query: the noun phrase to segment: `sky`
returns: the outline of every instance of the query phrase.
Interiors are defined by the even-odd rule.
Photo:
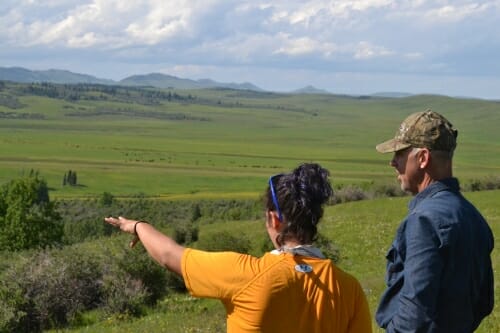
[[[0,67],[23,67],[34,70],[61,69],[117,81],[135,74],[161,73],[194,80],[208,78],[221,82],[252,83],[268,91],[292,91],[310,85],[333,93],[359,95],[385,92],[426,93],[500,100],[500,0],[485,1],[463,0],[346,0],[328,1],[286,0],[280,1],[184,0],[0,0]]]

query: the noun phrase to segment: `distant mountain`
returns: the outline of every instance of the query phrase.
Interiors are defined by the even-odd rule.
[[[119,81],[97,78],[93,76],[89,75],[74,73],[69,71],[53,69],[40,71],[27,69],[19,67],[0,67],[0,80],[10,81],[23,83],[40,82],[46,82],[62,84],[70,84],[83,83],[113,85],[140,86],[150,86],[160,88],[191,89],[216,88],[226,88],[244,90],[263,91],[262,89],[250,83],[221,83],[208,79],[194,80],[179,78],[174,76],[158,73],[154,73],[143,75],[137,75],[131,76]]]
[[[161,88],[193,89],[216,88],[227,88],[241,90],[247,90],[262,91],[262,89],[250,83],[245,83],[241,84],[235,83],[223,83],[214,81],[210,79],[205,79],[195,80],[179,78],[174,76],[158,73],[151,73],[144,75],[137,75],[131,76],[119,81],[119,84],[137,86],[151,86]]]
[[[319,89],[311,85],[309,85],[300,89],[294,90],[293,93],[306,94],[331,94],[331,93],[325,90],[321,89]]]
[[[30,70],[19,67],[14,67],[8,68],[4,67],[0,67],[0,80],[10,81],[23,83],[40,82],[48,82],[62,84],[88,83],[97,84],[114,84],[115,82],[111,80],[97,78],[89,75],[79,74],[64,70],[53,69],[37,71],[35,70]]]
[[[119,81],[118,84],[130,86],[150,86],[160,88],[166,88],[189,89],[195,89],[202,88],[202,85],[197,83],[198,82],[188,79],[184,79],[169,75],[157,73],[150,73],[152,74],[138,75],[133,75]]]
[[[413,94],[402,92],[379,92],[377,93],[372,94],[369,96],[378,97],[399,98],[410,97],[408,96],[413,96]]]
[[[251,83],[222,83],[207,78],[197,80],[185,79],[170,75],[158,73],[154,73],[130,76],[119,81],[108,79],[99,78],[89,75],[76,73],[65,70],[54,69],[44,70],[31,70],[20,67],[0,67],[0,80],[24,83],[39,82],[47,82],[61,84],[75,84],[79,83],[113,85],[138,86],[150,86],[158,88],[191,89],[224,88],[239,90],[247,90],[261,92],[266,91]],[[290,93],[305,94],[332,94],[331,92],[310,85],[293,91]],[[399,98],[412,96],[412,94],[401,92],[379,92],[368,96],[373,97]]]
[[[261,91],[265,91],[264,90],[253,84],[248,82],[240,83],[222,83],[214,81],[210,79],[200,79],[195,82],[197,82],[201,84],[206,88],[217,87],[227,88],[231,89],[244,90]]]

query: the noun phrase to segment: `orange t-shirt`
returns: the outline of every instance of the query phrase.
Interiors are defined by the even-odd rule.
[[[330,332],[341,333],[371,333],[371,319],[365,294],[357,280],[334,265],[331,260],[308,257],[286,253],[268,253],[260,258],[232,252],[208,252],[191,249],[185,249],[182,260],[182,274],[187,288],[194,297],[219,298],[225,306],[227,313],[227,332],[232,333],[254,332],[275,333],[283,332],[290,333],[326,333]]]

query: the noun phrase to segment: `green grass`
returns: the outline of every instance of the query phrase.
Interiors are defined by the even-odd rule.
[[[385,254],[395,234],[397,227],[407,211],[407,205],[410,197],[380,199],[354,202],[327,207],[324,218],[320,225],[320,232],[331,238],[340,249],[341,255],[339,266],[359,279],[367,295],[373,317],[380,296],[384,289],[385,261]],[[186,295],[172,295],[153,309],[149,310],[147,315],[138,319],[102,318],[93,313],[84,317],[87,321],[85,326],[65,330],[61,332],[202,332],[212,333],[224,331],[224,308],[217,300],[195,300]],[[200,238],[208,234],[225,230],[248,236],[256,249],[260,247],[266,236],[262,221],[235,221],[203,225],[200,230]],[[495,236],[500,234],[500,207],[498,203],[500,190],[464,193],[481,211],[490,224],[498,245],[499,239]],[[495,278],[495,307],[492,314],[484,320],[477,332],[482,333],[500,332],[500,251],[497,246],[493,251],[492,256]],[[382,332],[376,325],[373,320],[374,332]]]
[[[140,333],[166,332],[193,333],[206,333],[225,332],[226,330],[224,306],[218,301],[207,299],[196,299],[187,295],[175,294],[158,303],[155,309],[148,310],[146,315],[140,318],[133,318],[122,316],[114,316],[104,317],[100,312],[90,312],[81,316],[78,320],[82,325],[82,327],[74,330],[54,330],[48,332],[92,332],[115,333],[125,333],[129,332]]]
[[[0,118],[0,184],[35,169],[47,180],[53,198],[94,196],[109,192],[116,196],[132,196],[140,193],[169,199],[230,198],[256,197],[261,193],[269,176],[296,167],[300,162],[317,161],[332,172],[333,184],[370,184],[374,182],[394,182],[394,172],[388,165],[391,156],[375,153],[374,145],[393,136],[401,121],[410,113],[430,108],[444,114],[459,130],[459,141],[454,163],[454,172],[462,181],[500,175],[500,103],[426,95],[397,99],[376,98],[360,99],[343,96],[278,94],[225,90],[177,91],[182,95],[192,94],[196,98],[188,102],[165,102],[147,105],[137,100],[120,100],[106,94],[107,101],[81,100],[75,102],[17,93],[11,84],[5,84],[2,92],[18,99],[25,107],[14,110],[0,104],[0,112],[20,114],[34,113],[44,115],[44,120]],[[349,203],[328,208],[320,230],[340,245],[342,255],[340,266],[358,277],[367,293],[372,312],[383,289],[385,254],[401,218],[405,215],[407,198],[398,198]],[[209,300],[194,301],[184,295],[163,302],[146,316],[136,320],[121,321],[116,318],[101,319],[100,314],[90,313],[80,319],[89,327],[73,330],[84,332],[220,332],[223,311],[218,302]],[[251,235],[256,247],[260,246],[265,236],[262,231],[262,221],[221,223],[203,226],[200,234],[224,230]],[[500,233],[499,191],[468,194],[483,211],[496,234]],[[493,315],[484,322],[479,332],[500,332],[498,283],[499,279],[500,256],[496,248],[493,254],[496,278],[496,307]],[[62,186],[63,175],[69,170],[77,171],[79,187]],[[111,114],[105,110],[126,110],[121,114]],[[187,116],[185,120],[172,120],[179,114]],[[80,116],[69,116],[70,112],[80,112]]]
[[[153,196],[237,196],[258,194],[269,175],[292,169],[300,162],[315,161],[330,169],[336,184],[363,184],[375,181],[386,182],[394,180],[394,173],[388,165],[390,156],[376,153],[373,146],[392,136],[402,119],[410,113],[430,107],[448,116],[460,131],[455,163],[455,172],[462,180],[500,174],[500,132],[495,128],[500,121],[499,104],[494,102],[458,99],[436,96],[421,96],[398,99],[361,99],[329,95],[296,95],[260,93],[223,90],[188,91],[197,98],[189,102],[162,102],[156,105],[147,105],[116,100],[109,96],[107,101],[82,100],[74,102],[37,96],[16,96],[26,107],[13,110],[0,105],[0,112],[31,113],[43,114],[44,119],[0,119],[0,184],[32,169],[37,169],[48,182],[53,196],[57,197],[98,195],[106,191],[122,197],[142,193]],[[71,169],[77,172],[80,188],[62,187],[63,174]],[[186,120],[172,120],[166,116],[180,114],[187,116]],[[133,110],[124,114],[109,114],[105,110]],[[79,111],[81,116],[68,116],[72,112]],[[168,118],[152,118],[151,113]],[[187,91],[179,91],[180,95],[188,95]]]

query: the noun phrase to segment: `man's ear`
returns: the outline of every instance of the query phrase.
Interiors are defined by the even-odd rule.
[[[431,157],[431,153],[429,149],[425,148],[421,148],[418,153],[418,161],[420,169],[424,169],[425,168],[429,165]]]

